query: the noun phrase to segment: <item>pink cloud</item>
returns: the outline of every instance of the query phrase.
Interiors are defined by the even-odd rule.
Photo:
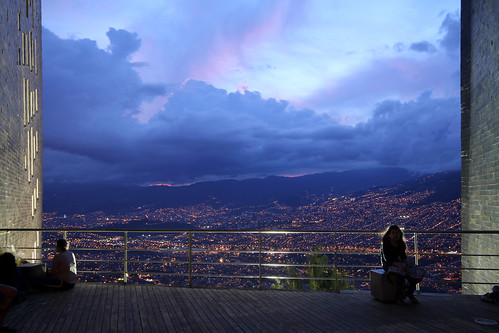
[[[346,77],[336,79],[325,84],[322,89],[317,90],[307,98],[296,104],[323,111],[327,111],[342,118],[347,114],[365,120],[377,103],[389,99],[397,99],[403,101],[407,101],[415,98],[424,91],[432,91],[433,96],[438,97],[459,96],[459,81],[456,77],[455,68],[457,67],[455,63],[444,57],[436,57],[432,59],[418,60],[406,58],[393,58],[374,61],[364,68],[360,69]],[[357,110],[358,114],[350,114],[353,109]]]
[[[209,53],[199,61],[192,62],[190,69],[193,77],[201,80],[210,81],[229,71],[241,66],[244,61],[244,56],[249,56],[254,52],[258,52],[259,46],[264,42],[280,35],[286,24],[286,17],[290,9],[288,4],[280,3],[276,3],[271,10],[266,11],[265,15],[256,18],[249,24],[234,27],[236,33],[220,31],[217,31],[217,36],[210,47]]]
[[[235,91],[242,93],[247,92],[245,91],[249,91],[249,87],[247,85],[246,79],[243,83],[237,86],[237,90]]]

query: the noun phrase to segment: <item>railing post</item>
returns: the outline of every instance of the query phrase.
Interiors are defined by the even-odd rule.
[[[416,233],[414,233],[414,250],[415,256],[414,254],[415,260],[415,265],[417,265],[419,264],[418,251],[418,234]],[[419,294],[420,290],[420,286],[419,282],[416,286],[416,290]]]
[[[337,244],[336,237],[337,235],[335,231],[333,234],[333,238],[334,256],[334,267],[335,271],[334,273],[336,286],[340,285],[339,284],[338,281],[339,270],[338,272],[337,264],[338,260],[337,255]]]
[[[128,271],[127,265],[128,263],[128,257],[127,259],[128,253],[128,231],[124,231],[124,268],[123,283],[125,284],[127,283]]]
[[[259,251],[259,266],[258,264],[259,270],[259,288],[263,287],[262,286],[262,235],[260,230],[258,234],[259,236],[259,247],[258,245]]]
[[[189,259],[188,257],[189,265],[189,276],[188,285],[190,289],[192,286],[192,233],[190,230],[188,233],[188,253]]]
[[[415,260],[415,265],[417,265],[419,264],[418,251],[418,235],[416,232],[414,235],[414,244]]]

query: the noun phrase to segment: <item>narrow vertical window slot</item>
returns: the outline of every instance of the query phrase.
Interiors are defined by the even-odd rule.
[[[33,91],[29,91],[30,107],[30,119],[32,119],[34,114],[33,113]]]
[[[22,57],[22,62],[19,64],[24,65],[25,63],[25,34],[26,33],[22,32],[22,44],[21,42],[22,48],[22,53],[21,51]]]
[[[31,37],[32,33],[30,30],[27,34],[27,64],[30,68],[31,66],[31,49],[32,51],[31,42]]]
[[[26,108],[27,124],[29,124],[31,119],[30,114],[30,104],[29,87],[29,83],[30,83],[28,79],[26,79]]]
[[[31,131],[31,137],[32,145],[31,143],[32,149],[33,161],[37,160],[36,159],[36,142],[35,135],[33,135],[33,131]]]
[[[31,146],[31,156],[32,160],[31,175],[33,178],[34,174],[34,165],[35,157],[34,144],[34,140],[33,129],[32,127],[30,132]]]
[[[34,45],[33,34],[31,30],[30,32],[30,67],[30,71],[33,71],[34,67]]]
[[[31,1],[31,12],[32,26],[34,29],[34,23],[35,15],[33,1]]]
[[[35,66],[35,74],[38,74],[38,61],[37,44],[37,40],[35,37],[34,44],[34,50],[35,54],[34,56]]]
[[[26,78],[23,78],[23,114],[24,126],[28,125],[27,124],[26,106]]]
[[[30,152],[30,145],[29,132],[28,130],[27,147],[27,172],[28,182],[30,182],[31,167]]]
[[[31,199],[32,211],[32,217],[36,216],[35,215],[35,207],[33,194]]]
[[[26,66],[30,64],[28,64],[29,58],[29,34],[27,33],[25,33],[25,48],[24,59],[25,57],[24,63]]]

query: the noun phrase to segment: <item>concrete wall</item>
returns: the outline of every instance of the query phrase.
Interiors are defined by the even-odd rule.
[[[42,98],[41,27],[41,0],[0,0],[0,228],[41,228],[42,218],[42,150],[43,145],[42,128]],[[0,231],[0,252],[15,246],[16,254],[24,258],[39,258],[39,251],[24,248],[39,247],[41,238],[39,232],[16,232],[6,233]]]
[[[499,0],[462,0],[461,33],[461,85],[462,113],[462,230],[499,230],[499,107],[498,103],[499,87],[498,27],[499,15]],[[499,235],[463,235],[462,240],[462,264],[464,268],[488,268],[499,269],[499,257],[490,256],[499,254]],[[463,292],[470,294],[482,294],[491,290],[493,284],[499,285],[499,271],[463,270]],[[489,285],[466,283],[467,282],[491,283]]]

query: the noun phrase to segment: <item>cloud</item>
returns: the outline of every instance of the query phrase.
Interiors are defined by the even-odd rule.
[[[134,24],[149,38],[143,42],[143,48],[134,56],[139,61],[149,63],[153,66],[141,68],[141,73],[148,78],[154,77],[171,82],[182,82],[186,79],[191,78],[209,81],[222,73],[247,66],[246,59],[268,42],[276,42],[277,38],[286,35],[288,27],[303,19],[303,14],[307,5],[301,2],[237,1],[207,1],[188,0],[175,3],[165,3],[162,8],[156,8],[156,13],[150,14],[162,18],[154,21],[147,15]]]
[[[107,181],[138,184],[165,183],[179,184],[224,178],[243,178],[285,174],[298,174],[381,166],[398,166],[417,171],[436,171],[460,168],[459,143],[459,97],[440,98],[426,92],[404,102],[394,99],[383,101],[373,108],[371,118],[354,126],[341,125],[332,115],[305,108],[297,108],[287,101],[263,97],[259,92],[249,91],[231,93],[202,81],[188,80],[180,84],[159,85],[145,84],[141,81],[134,63],[126,56],[137,47],[138,36],[127,32],[110,32],[113,48],[111,53],[98,48],[96,42],[86,39],[74,40],[62,39],[45,29],[43,33],[44,79],[44,178],[45,182],[102,182]],[[136,119],[140,105],[165,97],[161,110],[145,124]],[[406,68],[404,63],[381,63],[371,79],[378,76],[380,83],[387,65]],[[409,67],[413,76],[422,69]],[[366,82],[364,89],[377,89]]]
[[[119,58],[125,58],[130,55],[136,51],[140,48],[141,41],[138,37],[136,33],[131,33],[125,30],[121,29],[117,30],[111,27],[106,34],[110,40],[110,44],[109,49],[113,55]]]
[[[110,147],[123,147],[134,141],[134,132],[124,136],[125,131],[137,131],[136,120],[131,117],[138,112],[142,103],[165,93],[165,86],[142,83],[132,63],[123,58],[118,58],[110,53],[98,48],[94,40],[83,39],[75,40],[61,39],[47,29],[43,29],[44,88],[43,92],[44,116],[44,145],[47,157],[46,179],[56,178],[65,179],[65,173],[53,174],[51,167],[51,151],[63,152],[102,162],[113,160],[123,151],[119,149],[110,149]]]
[[[450,96],[459,96],[459,80],[455,77],[456,67],[459,61],[452,62],[446,57],[437,57],[419,60],[398,56],[399,57],[377,59],[345,77],[338,78],[326,83],[322,89],[316,91],[300,103],[304,105],[308,105],[318,111],[325,112],[340,119],[349,118],[348,124],[354,124],[359,121],[365,121],[371,117],[373,108],[382,100],[390,99],[408,101],[416,98],[426,90],[431,90],[437,97]]]
[[[387,48],[396,52],[391,54],[372,58],[343,76],[332,77],[318,89],[296,103],[300,105],[305,105],[317,111],[325,112],[334,116],[342,122],[352,124],[369,119],[376,104],[383,100],[399,100],[403,102],[415,99],[425,91],[431,91],[434,97],[460,96],[459,77],[459,52],[455,52],[459,42],[459,19],[452,15],[448,14],[441,24],[440,30],[445,32],[445,36],[438,43],[439,48],[426,40],[411,43],[399,42]],[[405,45],[410,45],[407,51]]]
[[[442,24],[439,31],[445,33],[444,37],[440,40],[440,44],[442,48],[446,50],[449,55],[454,55],[459,53],[460,47],[460,38],[461,26],[460,22],[459,13],[449,14],[448,13]]]
[[[353,127],[341,125],[329,116],[305,109],[301,110],[295,109],[286,102],[263,98],[256,92],[230,93],[199,81],[190,81],[173,91],[164,110],[150,121],[148,135],[141,139],[141,147],[149,147],[141,151],[139,161],[149,161],[136,166],[139,174],[147,174],[159,182],[190,182],[206,179],[258,177],[273,174],[293,174],[383,166],[398,166],[421,172],[428,172],[460,168],[460,153],[459,98],[434,99],[429,92],[423,93],[418,99],[404,103],[397,101],[387,101],[380,103],[374,111],[373,119]]]
[[[432,98],[430,92],[424,92],[418,99],[404,103],[397,101],[385,101],[379,104],[374,111],[373,118],[365,124],[361,124],[357,127],[361,136],[372,139],[366,141],[364,147],[376,158],[380,165],[403,166],[414,170],[430,172],[441,170],[460,169],[460,123],[459,116],[460,101],[458,97],[436,99]]]
[[[435,46],[430,43],[426,41],[422,41],[420,42],[411,44],[410,49],[418,52],[433,53],[435,53],[437,50]]]

